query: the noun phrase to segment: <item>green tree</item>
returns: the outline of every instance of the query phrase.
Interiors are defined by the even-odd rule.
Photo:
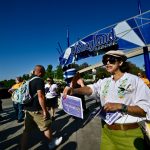
[[[89,66],[88,63],[84,62],[86,63],[84,63],[79,66],[79,70],[83,69]]]
[[[92,78],[92,70],[88,70],[90,71],[83,72],[81,75],[84,79],[88,79]],[[84,63],[79,66],[79,70],[86,68],[89,66],[88,63],[84,62],[86,63]]]
[[[46,71],[44,78],[45,79],[49,77],[53,77],[53,70],[52,72],[53,66],[52,65],[48,65]]]
[[[15,84],[15,80],[13,79],[9,79],[11,80],[3,80],[2,82],[5,88],[11,88],[13,84],[14,85]]]
[[[129,68],[130,68],[129,72],[132,74],[137,75],[139,71],[140,72],[142,72],[144,71],[140,68],[136,66],[136,64],[131,63],[133,62],[128,62],[129,64]]]
[[[63,79],[63,71],[61,65],[59,65],[55,68],[57,69],[54,71],[55,76],[53,76],[57,79]]]
[[[29,78],[29,74],[24,74],[22,77],[23,80],[28,80]]]
[[[100,67],[96,69],[96,76],[97,80],[100,79],[104,79],[102,78],[109,77],[110,76],[110,72],[109,74],[104,67]]]

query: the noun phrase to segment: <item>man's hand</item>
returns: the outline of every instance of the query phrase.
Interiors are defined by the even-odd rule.
[[[48,111],[44,111],[43,114],[44,121],[45,120],[50,119],[50,115]]]
[[[50,118],[50,115],[46,107],[45,98],[44,93],[40,90],[37,91],[38,97],[38,99],[40,104],[43,111],[43,116],[44,120],[46,120]]]
[[[109,102],[104,105],[104,109],[106,112],[113,111],[120,111],[122,107],[122,104],[120,103],[111,103]]]

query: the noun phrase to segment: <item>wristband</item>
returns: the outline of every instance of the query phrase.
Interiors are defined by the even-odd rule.
[[[123,104],[122,105],[121,112],[127,114],[128,110],[128,109],[127,105]]]

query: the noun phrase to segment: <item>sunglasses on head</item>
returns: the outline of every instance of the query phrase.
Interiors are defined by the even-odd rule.
[[[105,66],[106,64],[107,66],[108,60],[110,64],[114,64],[119,60],[115,57],[113,56],[107,56],[109,57],[104,57],[102,61]]]

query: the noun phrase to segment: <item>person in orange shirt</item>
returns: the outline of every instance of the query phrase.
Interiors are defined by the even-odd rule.
[[[146,77],[145,75],[140,72],[139,71],[138,75],[144,82],[150,89],[150,82]]]
[[[20,104],[16,102],[13,102],[13,106],[15,110],[16,116],[18,123],[20,123],[24,121],[24,117],[23,104]],[[21,77],[16,77],[16,81],[15,79],[16,84],[13,85],[8,91],[8,92],[12,94],[12,93],[20,87],[23,83]]]

